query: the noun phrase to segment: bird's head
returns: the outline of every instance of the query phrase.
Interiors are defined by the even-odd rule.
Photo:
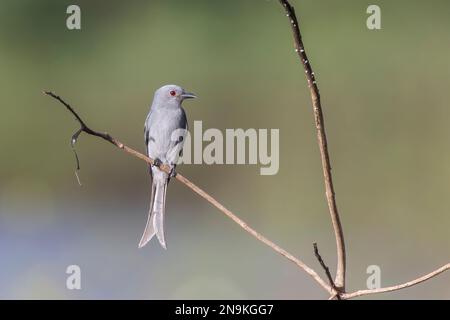
[[[154,101],[161,105],[180,105],[183,100],[187,99],[196,98],[195,94],[185,91],[182,87],[175,85],[166,85],[156,90],[155,94]]]

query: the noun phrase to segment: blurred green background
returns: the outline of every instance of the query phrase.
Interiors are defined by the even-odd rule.
[[[225,298],[282,299],[327,298],[326,294],[303,272],[247,234],[218,211],[176,181],[169,186],[166,224],[167,252],[154,241],[138,251],[137,244],[145,225],[151,184],[145,164],[92,137],[82,135],[77,146],[81,162],[82,187],[78,187],[74,173],[75,161],[68,141],[78,126],[62,106],[40,92],[51,89],[68,100],[95,129],[108,131],[122,141],[144,152],[143,125],[155,89],[166,83],[177,83],[201,97],[185,104],[190,124],[202,119],[204,128],[280,128],[280,170],[276,176],[259,176],[259,165],[182,165],[178,170],[201,186],[256,229],[322,273],[313,253],[312,242],[317,242],[325,260],[335,271],[335,244],[326,203],[311,106],[303,72],[294,51],[289,24],[278,1],[63,1],[1,0],[0,5],[0,147],[0,249],[1,255],[0,298],[54,298],[61,299],[122,298],[126,299]],[[367,266],[380,265],[382,286],[404,282],[447,263],[450,255],[450,129],[449,123],[450,77],[450,2],[443,0],[424,1],[294,0],[304,39],[321,90],[338,202],[346,238],[348,257],[348,290],[366,288]],[[450,274],[444,274],[419,286],[398,292],[372,297],[379,299],[420,298],[450,299]],[[372,32],[366,28],[366,7],[377,3],[382,9],[382,30]],[[66,266],[77,263],[82,269],[82,290],[66,290]],[[66,7],[72,3],[81,6],[81,31],[66,29]]]

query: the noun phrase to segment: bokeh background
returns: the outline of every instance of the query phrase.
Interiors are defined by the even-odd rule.
[[[253,238],[181,184],[171,183],[168,194],[166,233],[169,248],[165,252],[155,240],[141,250],[136,247],[145,226],[151,185],[145,164],[92,137],[82,135],[77,146],[81,162],[81,188],[74,177],[75,160],[68,141],[78,126],[61,106],[40,92],[48,88],[67,99],[94,128],[108,131],[122,141],[143,151],[143,124],[155,89],[166,83],[177,83],[197,93],[200,98],[185,104],[191,126],[194,120],[203,120],[203,128],[280,128],[280,170],[276,176],[261,176],[257,165],[184,165],[178,170],[211,193],[250,225],[321,272],[313,253],[312,243],[316,241],[326,262],[335,270],[335,244],[326,203],[311,107],[303,73],[294,51],[289,24],[278,1],[90,1],[0,1],[0,256],[0,299],[50,299],[174,299],[221,298],[244,299],[320,299],[328,297],[304,272]],[[450,2],[443,0],[424,1],[294,0],[307,48],[321,89],[338,203],[346,237],[348,256],[348,290],[365,288],[368,265],[380,265],[382,286],[404,282],[447,263],[450,256],[450,128],[449,124],[450,76]],[[419,286],[394,293],[371,297],[377,299],[450,299],[450,274],[444,274]],[[382,6],[382,30],[372,32],[366,28],[366,9],[371,3]],[[66,7],[72,3],[81,6],[82,30],[70,32],[66,27]],[[82,267],[82,290],[66,290],[66,268],[73,263]]]

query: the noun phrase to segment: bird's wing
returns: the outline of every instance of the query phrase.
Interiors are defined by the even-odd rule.
[[[146,120],[144,126],[144,136],[146,148],[147,157],[148,155],[148,150],[149,134],[148,121],[152,112],[151,109],[146,118]]]
[[[146,151],[146,156],[148,156],[148,144],[150,139],[149,135],[148,120],[152,112],[151,109],[149,113],[147,116],[144,126],[144,135]],[[152,169],[151,171],[151,166],[149,166],[149,171],[152,178],[153,178]]]
[[[183,129],[185,130],[183,135],[178,137],[178,140],[174,142],[171,148],[173,148],[177,147],[180,143],[184,144],[184,140],[187,133],[188,128],[188,124],[186,114],[183,108],[181,106],[181,114],[179,118],[179,123],[178,121],[177,128],[179,129]],[[182,146],[178,146],[181,148],[179,156],[183,155],[182,154]]]

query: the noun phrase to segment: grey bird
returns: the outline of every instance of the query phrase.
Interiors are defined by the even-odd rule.
[[[147,244],[156,233],[156,235],[161,245],[166,250],[166,245],[164,233],[164,220],[167,186],[171,177],[176,175],[175,169],[179,156],[181,156],[184,139],[188,128],[188,124],[185,112],[182,107],[182,103],[185,99],[196,98],[195,94],[187,92],[182,88],[176,85],[166,85],[155,91],[154,98],[145,123],[145,142],[148,156],[155,160],[155,164],[149,168],[152,179],[151,198],[150,205],[146,227],[139,244],[139,249]],[[168,165],[171,169],[170,175],[158,168],[162,164]]]

